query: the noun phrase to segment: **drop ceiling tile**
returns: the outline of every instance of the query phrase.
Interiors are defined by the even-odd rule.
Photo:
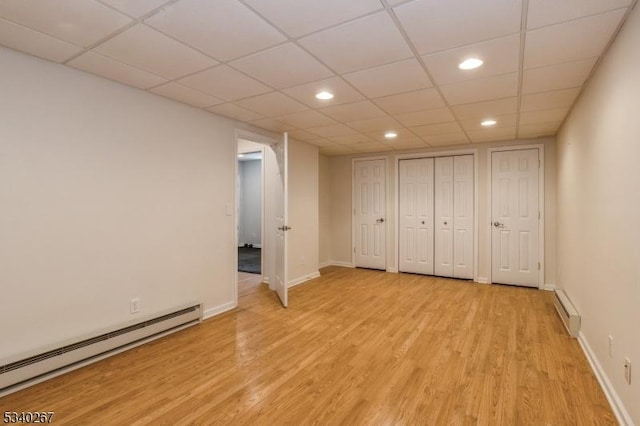
[[[333,136],[328,138],[331,142],[336,143],[343,145],[349,145],[375,142],[375,140],[366,135],[360,134],[353,134],[355,135],[337,136]]]
[[[456,120],[448,107],[443,107],[442,108],[438,108],[414,112],[399,114],[393,117],[406,126],[416,126],[434,124],[452,121]]]
[[[219,115],[245,122],[250,121],[257,120],[265,118],[259,114],[236,105],[231,103],[225,103],[227,104],[217,105],[206,109],[209,111]]]
[[[443,123],[432,125],[411,127],[410,130],[417,135],[421,137],[427,137],[444,134],[461,133],[462,129],[457,122],[450,122],[446,123]]]
[[[304,129],[309,132],[321,137],[326,138],[337,136],[357,135],[355,134],[359,133],[343,124],[334,124],[336,125],[325,126],[307,129]]]
[[[379,0],[324,0],[320,1],[316,0],[246,0],[248,4],[275,25],[294,38],[338,24],[381,9],[382,5]]]
[[[370,98],[380,97],[432,87],[431,82],[420,64],[414,59],[406,60],[344,75],[343,77],[363,93]]]
[[[216,61],[142,24],[138,24],[93,49],[97,52],[133,66],[167,78],[172,79],[216,65]]]
[[[518,136],[522,138],[525,137],[529,138],[534,137],[547,136],[551,136],[556,134],[562,123],[562,121],[556,121],[558,122],[542,123],[524,124],[520,124]]]
[[[134,18],[139,18],[160,7],[171,0],[100,0],[103,2]]]
[[[303,111],[296,113],[290,114],[277,117],[277,119],[288,124],[290,124],[300,129],[304,129],[314,127],[319,127],[338,123],[336,121],[316,111]]]
[[[169,82],[169,83],[156,87],[150,90],[151,92],[185,103],[202,108],[217,105],[223,103],[223,101],[219,99],[201,92],[179,84],[174,82]]]
[[[560,108],[568,108],[573,105],[574,102],[580,92],[581,87],[577,87],[566,89],[528,95],[523,95],[521,103],[521,112],[533,111]]]
[[[497,121],[496,125],[492,126],[491,129],[498,128],[511,127],[515,127],[517,123],[517,114],[510,114],[508,115],[489,116],[483,117],[487,119],[491,118]],[[471,132],[474,131],[481,131],[487,129],[481,125],[482,119],[470,119],[468,120],[463,120],[460,122],[465,131]]]
[[[236,101],[235,104],[247,109],[254,111],[266,117],[273,117],[285,115],[303,111],[308,109],[306,106],[287,96],[279,92],[273,92],[265,94]]]
[[[285,37],[256,14],[240,2],[235,0],[219,0],[213,1],[191,0],[181,0],[164,8],[144,22],[194,47],[221,61],[229,61],[258,51],[285,41]]]
[[[458,118],[463,120],[466,119],[483,118],[492,115],[500,115],[515,114],[517,111],[517,97],[510,97],[512,98],[507,98],[489,101],[474,103],[458,105],[451,107],[451,108]]]
[[[415,142],[411,142],[396,144],[387,144],[387,146],[395,151],[403,151],[407,150],[424,149],[430,146],[424,141],[418,138]]]
[[[317,145],[318,140],[318,136],[303,130],[294,130],[289,133],[289,137],[293,139],[314,144]],[[331,143],[328,140],[327,143]]]
[[[282,89],[330,77],[334,74],[317,60],[293,43],[287,43],[232,62],[229,65],[275,88]]]
[[[383,152],[391,150],[391,148],[380,142],[375,141],[371,142],[367,142],[356,144],[350,145],[348,146],[357,152]]]
[[[83,50],[81,47],[68,43],[29,28],[1,19],[0,20],[0,44],[13,49],[17,50],[55,62],[61,63]]]
[[[529,29],[571,20],[585,16],[598,14],[607,11],[629,6],[633,0],[564,0],[560,1],[556,0],[529,0],[527,23]]]
[[[518,91],[518,72],[480,79],[472,80],[456,83],[451,85],[441,86],[441,90],[444,96],[448,101],[450,105],[456,105],[497,99],[516,96]]]
[[[453,145],[462,144],[466,144],[470,143],[468,137],[462,132],[458,132],[454,133],[436,135],[432,135],[423,137],[423,138],[429,145],[438,146]]]
[[[425,89],[418,91],[373,99],[378,106],[390,114],[400,114],[445,106],[445,103],[438,93],[436,89]]]
[[[509,73],[519,71],[520,34],[513,35],[428,55],[422,57],[434,80],[439,86],[463,81]],[[471,70],[462,70],[457,67],[461,62],[470,58],[479,58],[485,62],[481,67]]]
[[[249,122],[251,124],[264,129],[274,132],[280,133],[289,131],[295,129],[293,126],[287,124],[277,120],[270,118],[267,118],[259,120]]]
[[[520,115],[520,125],[554,122],[559,122],[563,121],[567,114],[570,108],[558,108],[560,109],[538,110],[539,111],[522,112]]]
[[[581,86],[589,75],[598,58],[592,58],[584,60],[538,68],[525,70],[523,75],[522,94],[528,94],[545,92]]]
[[[386,12],[381,12],[357,20],[310,35],[299,40],[300,44],[337,72],[344,73],[365,69],[411,57],[412,53],[394,23]]]
[[[520,31],[521,19],[521,0],[515,0],[450,0],[443,4],[441,0],[416,0],[394,8],[395,12],[410,38],[420,54],[425,54],[448,49],[517,33]]]
[[[344,122],[369,119],[370,118],[382,117],[386,115],[385,112],[380,109],[370,101],[366,100],[353,103],[333,106],[321,109],[322,112],[340,122]]]
[[[508,140],[512,140],[516,138],[516,127],[507,127],[503,128],[492,128],[475,131],[471,131],[467,133],[472,142],[475,143],[497,141]]]
[[[391,130],[395,128],[401,128],[402,126],[398,121],[388,116],[383,117],[375,118],[370,119],[353,121],[345,123],[350,127],[359,131],[368,133],[378,131]]]
[[[373,139],[390,145],[413,144],[418,143],[422,141],[418,136],[409,130],[405,128],[398,128],[394,129],[398,136],[394,139],[388,139],[384,137],[385,132],[382,131],[378,132],[372,132],[367,134]]]
[[[178,81],[179,83],[219,98],[226,100],[235,100],[269,92],[273,89],[225,65],[221,65],[214,68],[206,70],[182,79]]]
[[[624,16],[626,8],[614,11],[542,28],[527,32],[524,62],[525,69],[596,57],[601,55]]]
[[[132,19],[94,0],[58,1],[24,0],[1,0],[0,5],[0,17],[36,30],[73,44],[86,47],[102,39],[132,22]]]
[[[283,90],[283,93],[296,99],[310,107],[315,108],[319,108],[353,102],[366,99],[338,76],[333,78],[327,79],[298,86]],[[321,91],[328,91],[334,94],[334,98],[330,100],[319,100],[314,96]]]
[[[82,55],[74,59],[67,64],[72,67],[135,87],[145,89],[166,82],[167,80],[154,74],[139,69],[99,54],[92,52],[87,52]]]

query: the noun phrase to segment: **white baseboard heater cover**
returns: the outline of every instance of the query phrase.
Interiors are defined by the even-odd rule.
[[[567,330],[572,337],[577,337],[580,330],[581,318],[577,311],[563,290],[556,289],[554,292],[554,305],[561,319]]]
[[[0,361],[0,392],[10,387],[72,365],[126,346],[162,333],[176,331],[190,325],[194,325],[200,322],[202,318],[202,304],[189,304],[134,323],[128,323],[119,328],[97,334],[92,337],[82,338],[70,343],[63,344],[53,349],[47,349],[21,357]]]

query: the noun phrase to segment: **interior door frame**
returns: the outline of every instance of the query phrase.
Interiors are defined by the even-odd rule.
[[[492,156],[494,152],[512,151],[537,149],[540,163],[538,181],[538,206],[540,215],[538,233],[538,259],[540,266],[538,280],[538,289],[545,289],[545,262],[544,256],[545,252],[544,248],[545,240],[545,187],[544,185],[545,167],[544,144],[530,144],[528,145],[517,145],[493,147],[487,149],[487,225],[488,232],[487,253],[488,262],[487,284],[492,284],[492,270],[493,266],[492,251],[492,183],[493,177],[492,160]]]
[[[474,282],[479,282],[479,204],[478,181],[479,176],[478,165],[478,148],[451,150],[441,151],[433,151],[420,153],[400,154],[394,156],[396,186],[394,192],[394,203],[396,223],[395,224],[395,236],[394,241],[395,259],[396,265],[395,272],[398,272],[399,256],[400,223],[399,218],[400,213],[399,196],[400,175],[399,162],[402,160],[422,158],[430,158],[469,155],[473,155],[474,173],[474,242],[473,246],[474,254],[473,278]]]
[[[276,139],[264,135],[241,129],[235,129],[233,157],[234,169],[233,198],[234,234],[235,246],[236,248],[233,253],[232,272],[233,281],[232,292],[232,298],[234,307],[238,307],[238,282],[237,278],[238,268],[238,251],[237,253],[238,239],[239,213],[237,208],[238,202],[238,160],[237,156],[238,152],[238,143],[239,139],[243,139],[263,145],[262,153],[261,206],[261,246],[266,248],[265,239],[265,196],[264,192],[265,188],[265,148],[276,143]],[[271,281],[265,277],[265,251],[262,251],[261,258],[261,278],[263,282],[268,281],[270,290],[273,290]]]
[[[355,209],[356,204],[355,193],[355,163],[358,162],[365,161],[384,160],[385,182],[385,265],[385,270],[388,272],[394,272],[389,270],[389,257],[387,252],[389,227],[388,224],[388,194],[390,174],[388,172],[388,158],[385,156],[373,156],[369,157],[356,157],[352,158],[352,165],[351,176],[352,180],[351,191],[352,195],[351,218],[351,228],[352,232],[351,239],[351,263],[352,267],[356,268],[356,261],[355,257],[356,249]]]

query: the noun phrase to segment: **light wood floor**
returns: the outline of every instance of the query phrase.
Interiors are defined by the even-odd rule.
[[[290,308],[282,309],[275,294],[259,283],[241,291],[240,308],[189,329],[33,387],[0,399],[0,411],[55,410],[54,424],[149,424],[293,425],[382,424],[406,425],[449,424],[529,425],[615,424],[615,419],[576,341],[568,337],[552,307],[551,293],[521,288],[482,285],[447,279],[330,267],[322,271],[322,277],[290,290]]]

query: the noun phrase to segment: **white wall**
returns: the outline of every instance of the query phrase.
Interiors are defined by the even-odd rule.
[[[289,285],[294,285],[318,275],[319,243],[319,228],[318,157],[318,147],[297,141],[290,141],[288,162],[289,166],[288,186],[289,192],[289,225],[292,229],[288,232],[288,277]]]
[[[231,307],[236,279],[233,266],[235,240],[234,215],[227,215],[227,207],[232,209],[234,197],[235,128],[250,127],[212,114],[95,76],[0,47],[0,220],[0,292],[3,304],[0,313],[0,360],[136,318],[129,313],[130,298],[140,297],[141,315],[154,313],[184,302],[203,301],[206,310]]]
[[[238,161],[240,186],[239,225],[239,245],[250,244],[257,246],[261,246],[262,206],[262,160]]]
[[[545,161],[545,284],[554,286],[556,278],[555,206],[555,141],[552,137],[520,141],[508,141],[448,147],[438,147],[407,151],[370,154],[376,157],[387,157],[387,207],[386,212],[387,234],[387,270],[397,270],[397,257],[395,251],[396,226],[395,215],[395,197],[396,179],[395,156],[399,154],[445,152],[460,150],[478,149],[478,193],[479,255],[478,274],[481,281],[489,276],[490,266],[487,252],[490,236],[490,220],[488,216],[487,173],[487,158],[488,148],[506,146],[544,144]],[[367,154],[358,157],[348,156],[330,157],[330,191],[331,195],[330,206],[330,234],[331,242],[330,255],[332,263],[350,265],[352,261],[352,231],[351,227],[352,211],[352,158],[366,158]]]
[[[640,9],[635,7],[617,38],[578,101],[558,136],[558,286],[564,288],[582,316],[582,337],[593,353],[626,409],[634,424],[640,424],[640,229],[638,222],[640,217],[640,121],[637,116],[640,109]],[[627,355],[635,365],[633,381],[630,386],[624,381],[623,364]],[[613,357],[608,354],[608,335],[614,336]]]
[[[318,178],[319,182],[318,186],[319,196],[319,268],[328,265],[331,259],[331,190],[330,157],[323,155],[319,155],[318,170]]]

